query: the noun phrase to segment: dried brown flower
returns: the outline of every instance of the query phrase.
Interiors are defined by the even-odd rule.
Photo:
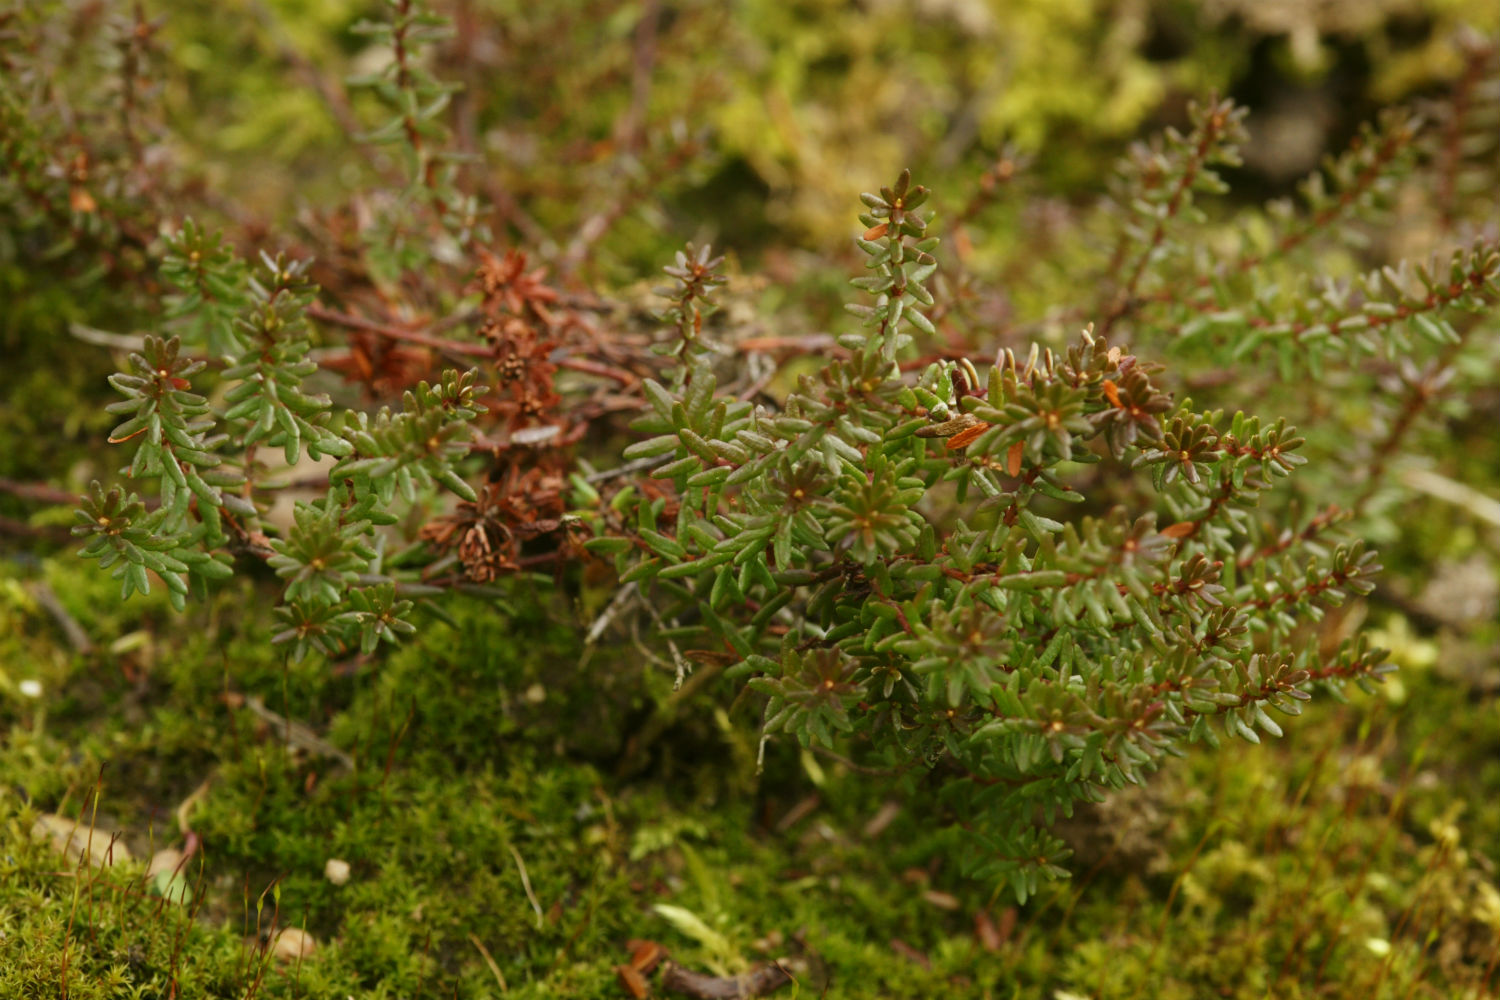
[[[527,258],[523,252],[513,249],[507,250],[502,258],[483,248],[478,248],[482,262],[476,272],[474,287],[484,295],[484,311],[493,318],[503,311],[520,318],[533,317],[550,328],[555,321],[548,307],[558,302],[558,293],[543,282],[545,267],[526,271]]]
[[[371,398],[379,399],[395,397],[425,378],[429,378],[433,367],[431,353],[427,349],[404,344],[365,331],[351,331],[347,336],[347,352],[321,360],[322,367],[340,373],[345,379],[362,384]]]
[[[563,527],[565,479],[559,472],[535,466],[524,470],[512,464],[503,479],[486,484],[475,502],[461,502],[451,514],[433,520],[422,528],[420,535],[444,553],[455,550],[468,580],[484,584],[517,569],[521,542],[557,532]]]

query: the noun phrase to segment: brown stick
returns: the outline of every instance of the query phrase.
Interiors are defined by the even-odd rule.
[[[579,372],[611,379],[625,386],[634,386],[639,380],[634,375],[585,358],[563,357],[554,362],[558,367]]]
[[[306,315],[322,321],[375,334],[386,338],[420,345],[442,352],[473,357],[490,357],[495,353],[492,347],[478,342],[458,341],[378,323],[314,304],[308,307]],[[625,386],[634,386],[639,380],[633,375],[584,358],[565,357],[554,362],[559,367],[611,379]]]
[[[717,977],[687,969],[668,960],[665,965],[661,983],[665,991],[703,1000],[738,1000],[765,995],[792,981],[792,977],[778,964],[762,965],[736,977]]]
[[[93,652],[94,646],[89,635],[63,605],[52,588],[44,581],[39,580],[29,583],[26,588],[38,605],[51,616],[65,634],[71,646],[81,655],[87,655]]]
[[[493,354],[493,349],[482,343],[450,340],[379,323],[314,304],[307,307],[306,314],[312,318],[348,328],[360,330],[396,340],[417,344],[441,351],[471,356],[489,356]]]
[[[65,544],[72,538],[67,527],[60,525],[48,525],[34,526],[25,522],[5,517],[0,517],[0,536],[23,538],[41,538]]]
[[[70,491],[42,483],[23,482],[9,479],[0,479],[0,493],[10,494],[24,500],[48,504],[63,504],[72,505],[78,503],[79,495]]]

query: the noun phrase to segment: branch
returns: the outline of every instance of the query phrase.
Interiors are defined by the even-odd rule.
[[[402,342],[423,346],[442,353],[466,357],[493,358],[495,351],[489,345],[471,341],[460,341],[379,323],[315,304],[307,307],[306,314],[311,318]],[[557,367],[610,379],[626,387],[634,387],[640,380],[634,375],[585,358],[563,357],[552,361]]]
[[[685,968],[669,960],[665,963],[661,986],[665,991],[701,1000],[737,1000],[765,995],[793,981],[792,976],[778,963],[759,966],[746,973],[733,977],[717,977]]]

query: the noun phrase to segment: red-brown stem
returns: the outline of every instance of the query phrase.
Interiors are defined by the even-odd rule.
[[[1311,239],[1341,217],[1379,180],[1384,170],[1415,138],[1413,130],[1401,129],[1385,137],[1374,157],[1349,186],[1340,192],[1335,202],[1316,214],[1302,225],[1282,235],[1271,249],[1264,253],[1245,253],[1211,273],[1199,274],[1183,282],[1139,298],[1129,297],[1115,305],[1122,317],[1143,305],[1180,303],[1198,311],[1212,308],[1214,303],[1196,298],[1197,294],[1212,287],[1216,277],[1223,274],[1245,274],[1274,258],[1282,256]],[[1141,265],[1160,242],[1164,220],[1159,222],[1151,244],[1141,259]],[[1180,293],[1183,283],[1188,286],[1187,295]],[[1102,332],[1107,332],[1109,323],[1101,326]]]
[[[314,304],[308,307],[305,313],[311,318],[403,342],[420,345],[447,354],[468,357],[492,357],[495,351],[486,344],[450,339],[379,323]],[[557,367],[611,379],[623,386],[635,386],[639,380],[634,375],[588,359],[566,357],[552,361]]]
[[[1213,143],[1228,121],[1227,114],[1215,109],[1204,121],[1200,137],[1168,200],[1165,212],[1157,221],[1150,237],[1130,268],[1127,279],[1118,292],[1114,303],[1099,324],[1099,336],[1107,336],[1114,324],[1134,307],[1135,294],[1148,262],[1165,237],[1168,222],[1175,219],[1185,198],[1206,162]]]
[[[1451,113],[1444,130],[1440,161],[1437,170],[1435,198],[1439,209],[1441,226],[1445,233],[1451,231],[1455,222],[1455,200],[1457,176],[1463,158],[1462,145],[1464,121],[1471,104],[1475,87],[1480,83],[1496,50],[1493,44],[1478,47],[1467,53],[1465,70],[1453,91]]]
[[[24,500],[48,504],[73,504],[78,502],[78,495],[68,490],[60,489],[44,483],[32,483],[0,478],[0,493],[12,495]]]
[[[417,344],[448,353],[476,357],[485,357],[493,355],[493,350],[486,345],[475,342],[455,341],[379,323],[314,304],[307,307],[306,314],[311,318],[349,328],[371,333],[391,339]]]
[[[1254,550],[1236,560],[1236,568],[1242,570],[1286,550],[1299,542],[1310,541],[1337,521],[1342,509],[1330,504],[1326,509],[1313,517],[1300,531],[1287,534]]]
[[[1409,385],[1396,419],[1384,439],[1376,446],[1364,487],[1351,505],[1351,510],[1360,513],[1378,489],[1387,466],[1415,425],[1417,419],[1429,406],[1438,393],[1426,377],[1418,379]],[[1446,346],[1432,370],[1434,375],[1439,374],[1461,349],[1473,325],[1469,324],[1458,336],[1458,340]]]

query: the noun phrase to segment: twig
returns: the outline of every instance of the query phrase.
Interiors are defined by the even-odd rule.
[[[1123,253],[1128,247],[1128,240],[1118,247],[1115,256],[1120,267],[1111,266],[1110,274],[1125,273],[1127,277],[1115,290],[1115,299],[1099,322],[1099,336],[1107,336],[1116,322],[1127,315],[1135,306],[1137,289],[1154,255],[1163,242],[1170,222],[1174,221],[1185,203],[1190,199],[1193,186],[1208,165],[1214,144],[1230,123],[1230,113],[1223,107],[1210,112],[1199,127],[1198,140],[1190,152],[1166,202],[1157,217],[1150,236],[1145,240],[1134,260],[1126,268]]]
[[[590,647],[596,644],[613,620],[635,594],[637,590],[637,584],[633,582],[621,588],[607,606],[594,621],[585,636],[585,646]]]
[[[468,938],[478,950],[500,986],[501,992],[508,992],[508,985],[498,965],[484,945],[475,934],[469,933]]]
[[[1391,460],[1398,452],[1407,436],[1414,428],[1418,418],[1435,402],[1447,380],[1447,369],[1462,348],[1473,327],[1472,322],[1460,332],[1457,339],[1449,344],[1426,374],[1409,381],[1400,409],[1394,422],[1383,440],[1376,445],[1366,476],[1364,487],[1350,506],[1353,511],[1361,513],[1378,490]]]
[[[663,461],[660,457],[649,457],[635,460],[614,468],[590,473],[585,477],[585,481],[591,484],[601,482],[647,470],[659,464]]]
[[[1461,508],[1468,513],[1496,527],[1500,527],[1500,502],[1464,483],[1458,482],[1427,469],[1408,469],[1400,475],[1401,482],[1408,487]]]
[[[847,357],[849,352],[837,343],[836,339],[830,334],[810,334],[798,336],[785,336],[771,335],[751,337],[739,341],[737,345],[740,350],[748,352],[753,351],[770,352],[780,350],[792,350],[807,354],[826,352],[833,357]]]
[[[665,991],[703,1000],[737,1000],[765,995],[793,981],[792,976],[778,963],[759,966],[746,973],[733,977],[717,977],[685,968],[669,960],[665,964],[661,984]]]
[[[524,862],[518,850],[513,844],[508,846],[517,866],[525,893],[535,913],[539,930],[544,926],[543,911],[532,888]]]
[[[11,518],[0,517],[0,535],[24,538],[43,538],[63,544],[70,542],[71,534],[68,528],[62,525],[43,525],[37,526]]]
[[[632,100],[625,114],[617,125],[616,133],[621,139],[625,148],[633,151],[639,149],[645,137],[645,124],[657,51],[657,40],[660,18],[660,0],[645,0],[635,32],[632,74]]]
[[[139,352],[144,349],[145,339],[143,335],[115,333],[79,323],[71,323],[68,332],[77,339],[94,345],[114,349]]]
[[[674,694],[682,689],[685,680],[692,672],[672,638],[666,638],[666,642],[674,662],[676,673],[674,685]],[[648,613],[660,630],[666,631],[668,626],[663,620],[652,602],[648,601],[643,602]]]
[[[314,303],[307,308],[306,315],[311,318],[401,341],[415,344],[450,353],[479,357],[492,355],[494,350],[487,345],[475,342],[457,341],[394,327],[337,311]]]
[[[214,774],[210,773],[176,808],[174,814],[180,834],[187,838],[195,836],[189,817],[198,804],[205,800],[214,778]]]
[[[737,398],[743,401],[751,401],[773,380],[778,370],[777,364],[765,355],[758,352],[750,352],[746,355],[747,367],[753,376],[751,383],[737,394]],[[754,369],[759,364],[764,364],[766,368],[758,375],[754,375]]]
[[[668,670],[672,666],[646,646],[641,637],[637,620],[631,619],[631,640],[634,647],[648,663]]]
[[[77,494],[45,484],[24,482],[7,479],[0,479],[0,493],[12,495],[21,499],[48,504],[63,504],[72,505],[77,503],[79,499]]]
[[[813,812],[821,805],[823,800],[819,794],[815,793],[805,797],[796,804],[776,822],[774,829],[779,833],[787,831]]]
[[[415,344],[448,354],[470,357],[493,357],[494,349],[486,344],[468,341],[459,341],[379,323],[314,304],[305,310],[309,317],[394,340]],[[585,358],[562,357],[552,362],[560,368],[612,379],[624,386],[633,386],[639,381],[636,376]]]
[[[678,686],[627,742],[617,773],[622,776],[632,774],[639,767],[644,753],[661,737],[673,720],[679,707],[699,692],[725,669],[725,664],[717,662],[711,662],[703,665]]]
[[[274,728],[280,729],[285,744],[322,756],[334,759],[351,770],[355,769],[354,761],[347,753],[318,736],[308,727],[287,718],[267,708],[260,696],[251,696],[245,699],[245,705]]]
[[[699,153],[698,145],[690,139],[676,145],[666,157],[652,168],[646,169],[638,182],[623,184],[609,204],[587,217],[581,224],[556,263],[558,274],[567,277],[575,273],[584,261],[591,247],[604,237],[617,222],[641,203],[643,193],[654,190],[664,178],[672,177],[683,165]],[[629,172],[621,169],[620,174],[629,177]]]
[[[62,604],[53,590],[45,581],[37,580],[30,583],[26,588],[38,605],[54,619],[65,634],[75,651],[82,655],[88,655],[93,652],[94,646],[89,636]]]
[[[915,761],[897,768],[875,768],[860,764],[843,755],[825,747],[814,745],[811,749],[817,755],[834,761],[857,773],[873,776],[894,776],[903,773],[910,768]],[[919,756],[916,760],[922,760]]]
[[[563,357],[552,361],[560,368],[598,376],[608,378],[628,387],[636,385],[639,379],[630,373],[621,371],[588,359],[582,358]]]
[[[1454,206],[1458,175],[1464,156],[1463,144],[1465,120],[1472,110],[1476,89],[1483,80],[1490,60],[1496,51],[1496,47],[1466,39],[1469,47],[1465,55],[1465,70],[1452,92],[1451,110],[1442,138],[1438,163],[1435,199],[1439,208],[1442,227],[1445,232],[1452,230],[1456,221]]]

